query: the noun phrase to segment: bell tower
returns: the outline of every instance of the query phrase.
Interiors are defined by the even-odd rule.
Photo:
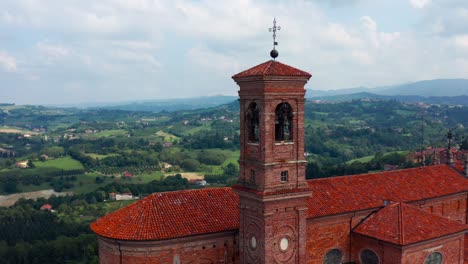
[[[275,48],[277,44],[274,40],[274,48],[271,54],[273,59],[237,74],[232,77],[239,86],[240,106],[240,142],[241,146],[239,163],[240,167],[238,184],[232,187],[240,197],[240,263],[306,263],[306,220],[308,211],[307,200],[311,193],[305,178],[304,139],[304,86],[312,75],[274,60],[279,55]],[[276,31],[275,20],[272,32]]]

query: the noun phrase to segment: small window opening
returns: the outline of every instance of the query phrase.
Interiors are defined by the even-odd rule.
[[[250,183],[255,184],[256,180],[256,174],[255,170],[251,170],[250,177]]]
[[[288,180],[288,171],[282,171],[281,174],[281,182],[287,182]]]

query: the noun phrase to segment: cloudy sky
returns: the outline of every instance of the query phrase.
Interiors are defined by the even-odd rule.
[[[313,89],[335,89],[362,86],[373,87],[435,78],[468,78],[468,1],[456,0],[270,0],[264,1],[172,0],[5,0],[0,2],[0,102],[14,102],[18,104],[50,104],[92,102],[108,102],[188,97],[219,94],[236,95],[237,87],[230,77],[240,71],[268,60],[272,42],[270,28],[274,15],[282,28],[277,37],[280,61],[312,73],[313,77],[306,88]]]

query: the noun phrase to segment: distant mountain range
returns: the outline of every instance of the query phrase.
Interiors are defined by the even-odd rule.
[[[459,96],[464,95],[468,96],[468,79],[436,79],[434,80],[427,80],[404,84],[371,88],[365,87],[359,87],[335,90],[308,90],[306,97],[308,98],[330,96],[352,94],[360,93],[364,92],[381,95],[412,95],[425,97],[438,96]]]
[[[433,104],[468,105],[468,80],[464,79],[437,79],[391,86],[371,88],[362,87],[334,90],[308,90],[305,96],[309,99],[339,102],[365,98],[385,100],[395,100],[403,102],[423,102]],[[115,109],[131,111],[148,111],[155,112],[166,111],[189,110],[221,105],[229,103],[238,99],[238,96],[223,96],[210,96],[191,98],[159,100],[150,100],[88,106],[88,108],[96,108]]]
[[[139,101],[110,105],[96,107],[92,107],[94,108],[116,109],[120,110],[135,111],[149,111],[153,112],[168,111],[187,110],[191,110],[215,106],[226,104],[231,102],[237,99],[237,96],[226,96],[220,95],[218,96],[210,96],[191,98],[176,99],[158,100]]]
[[[421,102],[429,104],[459,105],[464,105],[468,106],[468,95],[454,96],[432,96],[426,97],[415,95],[396,95],[392,96],[386,95],[381,95],[365,92],[357,93],[339,95],[329,96],[320,96],[308,98],[311,100],[318,100],[332,102],[342,102],[360,99],[367,99],[390,100],[395,100],[400,102],[411,103]]]
[[[361,87],[345,89],[324,91],[320,90],[308,90],[306,97],[313,100],[320,100],[325,101],[340,102],[366,98],[372,99],[389,100],[396,100],[402,102],[422,102],[432,104],[467,105],[468,105],[468,80],[464,79],[439,79],[435,80],[428,80],[405,84],[390,86],[371,88]]]

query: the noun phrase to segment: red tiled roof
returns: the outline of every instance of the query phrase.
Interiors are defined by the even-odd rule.
[[[127,177],[131,177],[134,175],[130,172],[126,171],[123,173],[123,176]]]
[[[355,228],[353,232],[359,234],[375,238],[379,240],[388,242],[399,245],[406,245],[452,234],[466,230],[468,226],[428,212],[426,212],[415,207],[402,203],[395,203],[385,207],[372,215],[362,223]]]
[[[42,210],[51,210],[52,209],[52,205],[48,204],[45,204],[39,208]]]
[[[126,207],[105,216],[97,220],[91,224],[91,229],[98,235],[105,237],[122,240],[159,240],[232,230],[235,230],[239,228],[238,196],[233,192],[231,188],[205,188],[207,189],[177,191],[173,192],[155,193],[144,198]]]
[[[195,190],[155,193],[131,205],[105,216],[91,224],[92,230],[100,236],[123,240],[159,240],[239,229],[239,222],[238,197],[232,188],[213,188]],[[468,180],[447,165],[437,165],[418,168],[408,169],[377,173],[309,180],[309,189],[313,193],[308,200],[309,212],[309,217],[314,217],[330,215],[382,207],[384,200],[389,200],[401,202],[408,202],[468,191]],[[242,189],[237,185],[236,189]]]
[[[402,202],[408,202],[437,197],[461,192],[468,191],[468,180],[458,173],[448,165],[436,165],[423,167],[367,174],[327,178],[312,180],[308,181],[312,194],[308,201],[309,207],[309,216],[312,217],[336,214],[374,208],[382,207],[384,200],[388,200]]]
[[[256,76],[301,76],[310,78],[312,75],[309,73],[290,66],[279,62],[274,60],[270,60],[241,72],[231,77],[236,78]]]

